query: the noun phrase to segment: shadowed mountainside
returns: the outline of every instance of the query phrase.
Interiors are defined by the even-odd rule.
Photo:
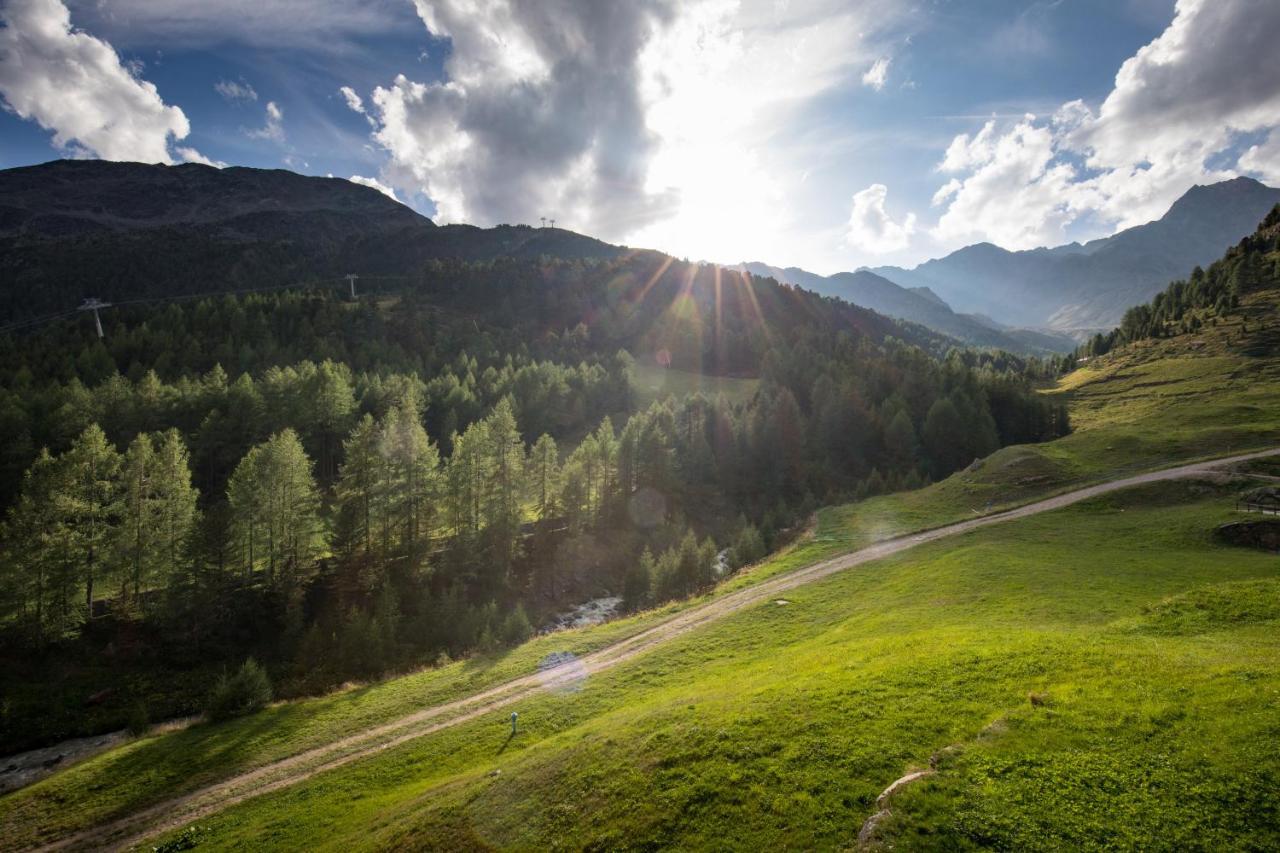
[[[1206,265],[1254,229],[1258,221],[1280,200],[1280,190],[1244,177],[1188,190],[1161,219],[1089,243],[1011,252],[989,243],[972,245],[909,270],[896,267],[875,267],[871,271],[907,288],[927,287],[960,312],[980,312],[1011,325],[1044,325],[1063,330],[1105,329],[1117,325],[1127,307],[1147,301],[1170,281],[1198,265]]]
[[[740,264],[739,268],[757,275],[771,277],[783,283],[793,284],[824,295],[836,297],[887,315],[920,324],[973,346],[998,348],[1020,353],[1039,354],[1070,351],[1077,343],[1069,336],[1028,329],[1008,328],[987,317],[959,314],[928,287],[907,288],[867,270],[823,276],[796,267],[780,268],[757,262]]]

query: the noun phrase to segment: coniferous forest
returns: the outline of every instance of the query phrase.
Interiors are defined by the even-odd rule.
[[[1033,389],[1053,366],[1004,354],[951,349],[934,333],[775,282],[647,253],[602,260],[432,261],[404,276],[367,280],[355,301],[340,288],[301,287],[235,295],[134,302],[104,311],[101,341],[85,315],[12,332],[0,342],[0,426],[8,437],[0,463],[0,497],[5,507],[0,595],[5,680],[1,738],[9,749],[118,726],[137,716],[155,719],[206,710],[211,687],[250,658],[262,665],[279,695],[295,695],[520,642],[568,607],[599,595],[617,595],[627,611],[695,593],[788,540],[819,504],[910,487],[944,476],[1003,445],[1052,438],[1069,430],[1065,411]],[[758,379],[749,397],[638,393],[638,369]]]

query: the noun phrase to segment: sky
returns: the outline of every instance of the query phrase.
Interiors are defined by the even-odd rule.
[[[1102,236],[1158,217],[1189,187],[1246,174],[1280,186],[1280,2],[1265,0],[363,0],[0,0],[0,169],[67,157],[278,168],[345,178],[382,190],[439,222],[538,224],[541,219],[611,241],[724,264],[755,260],[827,273],[889,263],[909,266],[977,241],[1024,249]]]

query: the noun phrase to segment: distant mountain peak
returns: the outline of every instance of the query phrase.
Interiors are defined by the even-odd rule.
[[[1258,222],[1280,199],[1280,190],[1245,176],[1188,189],[1161,218],[1088,243],[1012,252],[986,242],[974,244],[907,270],[891,266],[872,270],[905,287],[928,286],[959,313],[982,313],[1008,325],[1050,326],[1076,332],[1114,327],[1127,307],[1145,302],[1172,280],[1186,276],[1194,266],[1208,264],[1256,228]]]

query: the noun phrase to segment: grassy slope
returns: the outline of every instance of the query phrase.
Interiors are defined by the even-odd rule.
[[[643,409],[652,403],[670,396],[680,397],[700,393],[712,398],[723,394],[730,402],[746,402],[758,389],[759,379],[751,378],[711,376],[670,368],[664,368],[650,364],[639,363],[635,366],[633,386],[639,407]]]
[[[1275,359],[1244,358],[1227,347],[1225,329],[1199,335],[1208,342],[1193,349],[1184,341],[1163,341],[1141,354],[1125,353],[1104,359],[1069,377],[1057,393],[1069,394],[1079,432],[1050,446],[1004,449],[977,468],[928,489],[823,511],[814,538],[724,586],[736,587],[884,536],[933,525],[1114,473],[1280,441],[1280,366]],[[322,699],[289,704],[247,720],[144,739],[80,765],[0,801],[0,822],[9,827],[4,847],[91,823],[300,749],[533,669],[548,652],[568,649],[581,653],[640,629],[670,612],[670,608],[602,627],[543,638],[500,657],[474,660]],[[732,726],[750,726],[758,704],[791,676],[790,644],[817,642],[817,625],[802,619],[796,630],[766,644],[753,630],[741,637],[743,616],[694,637],[640,665],[640,670],[676,668],[692,649],[717,649],[729,668],[718,687],[705,660],[698,665],[696,692],[723,696],[725,708],[747,715]],[[615,706],[597,704],[595,684],[551,715],[567,733],[633,712],[640,730],[667,733],[675,748],[685,727],[702,725],[645,705],[634,684],[622,680],[612,694]],[[475,726],[429,738],[412,749],[435,755],[428,773],[419,764],[398,772],[414,790],[425,790],[448,775],[475,766]],[[869,668],[823,673],[823,680],[867,682],[886,688],[896,683],[865,649],[847,660]],[[613,824],[624,799],[598,796],[590,767],[565,752],[563,768],[574,770]],[[959,736],[974,719],[956,709],[932,710],[922,716]],[[759,789],[784,800],[801,790],[746,773],[733,786]],[[914,635],[914,642],[943,656],[942,674],[955,666],[951,637]],[[979,644],[988,642],[986,630],[973,634],[972,624],[985,623],[988,613],[969,612],[948,630]],[[349,793],[369,773],[380,774],[370,763],[334,775],[329,784]],[[392,819],[381,811],[407,794],[399,788],[382,800],[367,793],[360,802],[379,803],[366,813],[373,825]],[[882,765],[893,776],[911,756],[867,735],[884,755]],[[872,773],[841,808],[863,814],[868,791],[884,780]],[[876,601],[864,611],[880,613],[865,626],[873,630],[895,611],[885,601]],[[979,674],[964,690],[982,693],[1007,689]],[[432,832],[449,830],[443,812],[427,826],[394,831]],[[812,724],[807,708],[792,708],[790,721],[804,730]],[[236,814],[292,801],[293,793],[240,809]],[[902,672],[930,671],[932,653],[922,655]],[[836,599],[843,609],[823,617],[827,622],[850,617],[849,600]],[[936,568],[920,575],[923,590],[937,585],[941,576]],[[1103,599],[1116,598],[1105,579],[1094,578]],[[883,650],[891,641],[869,634],[862,641]],[[1071,665],[1086,650],[1072,646],[1062,659]],[[753,670],[743,657],[753,647],[761,654]],[[1255,557],[1229,552],[1232,566]],[[635,775],[641,763],[628,776],[646,792],[649,785]],[[708,787],[704,795],[718,801],[724,792]],[[576,809],[564,821],[563,831],[576,824]],[[638,748],[647,756],[656,746],[647,741]],[[918,565],[925,550],[903,562]],[[679,770],[683,758],[671,757],[671,768]],[[778,825],[793,827],[796,812]],[[528,737],[541,735],[535,721]],[[514,844],[520,837],[494,835]]]
[[[547,695],[520,708],[524,731],[508,744],[502,712],[200,822],[210,846],[397,847],[464,847],[466,841],[523,849],[648,846],[832,848],[851,843],[885,785],[951,743],[964,748],[943,760],[943,774],[900,796],[887,831],[927,847],[942,833],[954,844],[1049,849],[1109,844],[1132,848],[1158,838],[1170,847],[1280,845],[1274,796],[1280,781],[1280,758],[1270,746],[1279,732],[1280,568],[1270,555],[1215,546],[1207,533],[1228,514],[1224,494],[1204,485],[1144,489],[964,536],[793,591],[788,604],[759,606],[676,641],[663,651],[593,678],[577,692]],[[1048,696],[1043,708],[1027,702],[1031,692]]]

